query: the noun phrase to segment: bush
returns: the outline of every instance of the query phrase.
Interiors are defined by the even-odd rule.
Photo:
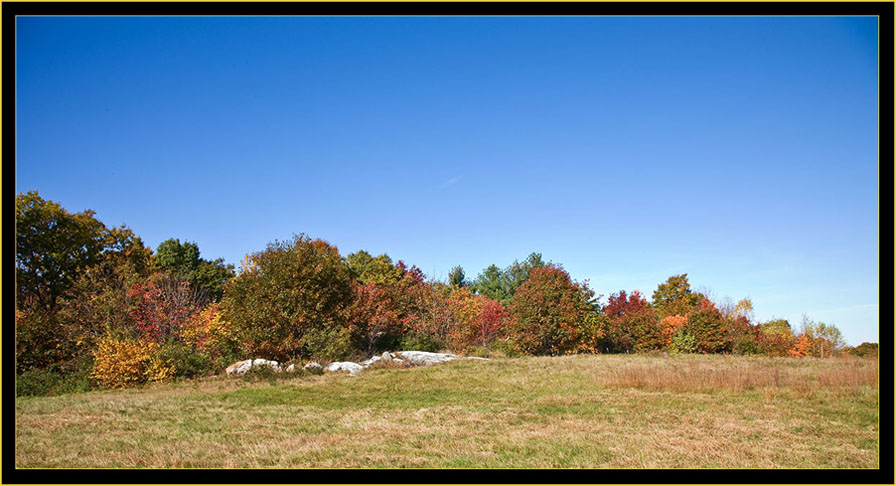
[[[122,341],[105,338],[100,341],[98,348],[94,353],[95,363],[91,378],[95,379],[102,387],[109,388],[123,387],[150,382],[165,380],[174,375],[174,367],[167,364],[156,355],[159,347],[157,343],[145,341]]]
[[[91,387],[89,376],[89,367],[72,373],[63,373],[51,370],[33,370],[16,376],[15,382],[16,386],[16,396],[48,396],[89,391]]]
[[[497,357],[503,355],[509,358],[519,357],[522,353],[522,352],[517,343],[512,338],[505,338],[503,339],[498,339],[493,342],[490,347],[492,354]]]
[[[174,341],[170,341],[160,346],[156,353],[156,358],[171,369],[171,376],[181,378],[193,378],[213,374],[217,368],[213,359],[207,355],[196,351],[192,347],[185,343]]]
[[[399,346],[401,351],[420,351],[437,352],[442,349],[443,345],[433,338],[423,333],[416,332],[412,332],[401,338]]]
[[[338,327],[334,326],[326,329],[314,329],[306,333],[301,339],[299,343],[300,355],[317,360],[329,360],[334,361],[343,360],[351,356],[356,353],[355,349],[352,344],[352,338],[350,330],[345,327]]]
[[[673,353],[695,353],[698,349],[696,339],[685,330],[680,328],[673,337],[669,346],[669,351]]]
[[[205,355],[212,361],[211,368],[224,368],[240,358],[240,344],[232,324],[222,317],[218,304],[212,303],[187,323],[182,330],[181,338],[198,353]]]

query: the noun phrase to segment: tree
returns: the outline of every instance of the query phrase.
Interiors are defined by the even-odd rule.
[[[801,330],[800,334],[808,339],[810,346],[807,354],[821,358],[831,357],[834,351],[841,349],[846,345],[840,330],[835,325],[812,321],[804,314],[801,321]]]
[[[24,194],[19,193],[16,198],[16,269],[17,303],[20,307],[30,301],[47,312],[55,312],[57,300],[87,268],[99,261],[101,253],[107,248],[109,235],[105,225],[96,219],[92,210],[72,214],[53,201],[42,199],[35,190]]]
[[[134,334],[142,340],[163,344],[171,340],[179,340],[185,324],[203,309],[209,300],[206,293],[192,287],[189,281],[178,275],[159,273],[132,286],[128,294],[133,300],[130,313],[136,328]]]
[[[558,265],[549,264],[532,270],[529,278],[518,289],[510,307],[512,331],[522,349],[531,354],[549,354],[553,355],[574,352],[580,334],[579,327],[586,313],[595,311],[594,292],[585,285],[573,282],[567,272]]]
[[[858,346],[849,349],[849,354],[860,357],[878,357],[879,353],[879,347],[878,343],[873,343],[863,342]]]
[[[790,323],[784,319],[774,319],[761,324],[760,324],[761,333],[791,338],[794,336]]]
[[[348,334],[347,311],[352,299],[351,279],[348,267],[335,246],[319,239],[312,240],[302,233],[287,242],[276,241],[268,245],[267,249],[253,254],[239,275],[227,282],[221,304],[222,317],[233,324],[241,338],[247,355],[284,361],[300,356],[311,356],[319,351],[318,347],[334,339],[344,339]]]
[[[509,282],[505,277],[504,273],[500,268],[493,264],[491,264],[475,279],[471,287],[475,293],[488,296],[494,300],[504,303],[509,301],[512,295]]]
[[[510,294],[512,296],[520,285],[527,280],[528,280],[533,269],[543,267],[545,264],[540,253],[533,252],[521,263],[515,260],[504,272],[505,277],[507,281]]]
[[[465,275],[463,270],[461,266],[453,267],[449,273],[449,285],[457,287],[462,287],[467,286],[467,282],[465,280]]]
[[[382,254],[376,257],[372,257],[368,252],[363,250],[347,255],[346,260],[352,278],[363,284],[372,281],[381,284],[392,284],[397,282],[402,278],[401,270],[395,265],[387,254]]]
[[[607,305],[602,309],[610,320],[609,337],[609,345],[611,350],[615,352],[643,351],[663,348],[664,342],[661,328],[653,309],[639,291],[634,291],[631,295],[627,295],[626,291],[623,290],[610,296]]]
[[[151,251],[125,226],[109,228],[95,218],[91,209],[76,214],[65,210],[56,202],[43,199],[33,191],[16,196],[16,371],[25,371],[32,368],[50,368],[60,371],[73,371],[78,362],[106,329],[106,324],[127,314],[127,303],[121,282],[125,275],[145,275],[149,272]]]
[[[726,324],[719,310],[707,299],[703,299],[697,308],[688,313],[685,331],[694,338],[698,352],[706,353],[714,353],[727,352],[731,350],[731,345]]]
[[[686,273],[669,277],[666,282],[659,285],[652,297],[654,307],[663,317],[671,315],[685,315],[692,309],[696,308],[703,296],[698,293],[692,292],[688,280]]]
[[[200,252],[198,246],[195,242],[182,242],[178,239],[171,238],[162,242],[156,249],[156,261],[159,269],[172,275],[179,276],[188,280],[194,289],[207,294],[213,301],[219,301],[222,296],[225,282],[234,276],[234,265],[225,263],[221,258],[211,261],[200,258]]]

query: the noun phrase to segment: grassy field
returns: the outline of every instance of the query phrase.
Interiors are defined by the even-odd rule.
[[[425,368],[368,370],[352,378],[344,374],[309,375],[273,381],[224,378],[142,388],[16,400],[16,467],[228,467],[613,468],[879,468],[879,401],[877,360],[826,360],[716,356],[580,356],[458,361]]]

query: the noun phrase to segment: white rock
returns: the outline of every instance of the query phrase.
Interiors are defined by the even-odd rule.
[[[308,362],[310,363],[305,364],[303,368],[307,370],[307,369],[311,369],[315,368],[319,369],[323,367],[317,362]]]
[[[440,363],[460,358],[457,355],[445,353],[437,353],[418,351],[402,351],[397,353],[399,355],[407,361],[415,365],[422,366]]]
[[[365,368],[383,359],[381,356],[375,356],[371,358],[362,362],[361,361],[361,365],[365,367]]]
[[[227,375],[237,374],[238,375],[242,375],[248,372],[252,365],[252,360],[247,360],[239,361],[233,364],[226,368]]]
[[[278,362],[273,360],[256,359],[252,361],[252,368],[267,367],[271,368],[276,372],[281,372],[282,370]]]
[[[295,364],[291,364],[286,368],[286,372],[287,372],[291,373],[295,371]]]
[[[381,356],[381,357],[384,362],[388,362],[392,360],[394,357],[394,355],[392,353],[388,352],[384,352]]]
[[[333,362],[328,365],[325,369],[327,371],[349,371],[349,375],[354,375],[358,372],[362,371],[365,368],[357,363],[351,362]]]
[[[250,359],[237,362],[227,368],[225,372],[229,375],[235,374],[240,375],[245,375],[251,368],[268,367],[277,372],[282,371],[278,362],[277,361],[261,359]]]

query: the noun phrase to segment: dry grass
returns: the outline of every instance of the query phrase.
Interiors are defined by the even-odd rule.
[[[879,468],[879,402],[877,360],[805,360],[716,356],[572,356],[453,362],[426,368],[369,370],[353,378],[338,373],[268,382],[227,379],[55,397],[16,399],[16,467],[325,467],[355,467],[710,468]]]

